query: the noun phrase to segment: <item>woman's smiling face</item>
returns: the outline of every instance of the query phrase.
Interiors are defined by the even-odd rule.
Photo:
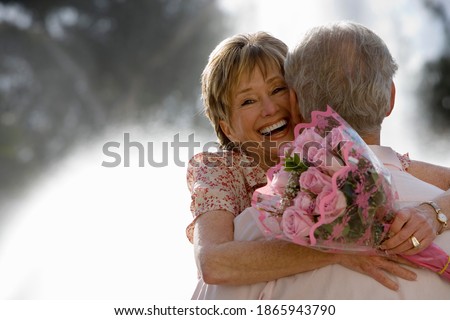
[[[223,131],[231,141],[239,143],[244,148],[250,145],[259,155],[264,157],[267,165],[271,165],[268,157],[278,156],[278,148],[282,143],[290,141],[294,138],[293,130],[295,126],[293,119],[292,112],[291,99],[293,94],[288,87],[280,70],[273,66],[267,66],[265,75],[257,65],[251,73],[243,75],[232,93],[230,116],[230,124],[222,120],[220,124]],[[264,145],[267,150],[262,150]]]

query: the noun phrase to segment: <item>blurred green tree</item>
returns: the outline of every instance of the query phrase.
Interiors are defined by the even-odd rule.
[[[442,134],[449,136],[450,132],[450,21],[446,7],[442,1],[436,0],[424,0],[425,7],[442,23],[444,40],[445,46],[440,56],[433,61],[429,61],[424,65],[423,76],[421,83],[420,100],[424,105],[428,107],[430,112],[424,112],[425,119],[428,119],[431,131],[438,135],[442,136]]]
[[[111,124],[127,121],[141,121],[157,111],[168,107],[166,101],[170,96],[172,117],[176,117],[183,113],[194,114],[199,101],[199,78],[209,53],[223,36],[225,27],[223,16],[215,0],[76,0],[42,0],[38,1],[15,0],[11,1],[0,1],[0,10],[4,13],[0,22],[0,158],[0,203],[8,195],[7,191],[23,185],[26,177],[30,177],[45,166],[65,155],[75,142],[98,132]]]

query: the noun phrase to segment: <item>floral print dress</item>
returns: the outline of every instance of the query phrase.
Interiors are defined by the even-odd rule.
[[[197,154],[190,160],[187,171],[187,181],[188,187],[191,193],[191,210],[194,220],[189,225],[186,230],[187,237],[192,242],[194,223],[197,218],[203,214],[217,210],[224,210],[229,212],[235,216],[239,215],[243,210],[251,205],[251,199],[254,191],[258,188],[264,186],[267,182],[265,171],[251,158],[242,153],[224,150],[226,151],[214,153],[205,152]]]

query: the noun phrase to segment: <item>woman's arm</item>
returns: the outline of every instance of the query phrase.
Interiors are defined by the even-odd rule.
[[[412,175],[421,180],[434,185],[441,189],[446,190],[450,189],[450,168],[431,164],[419,161],[411,161],[411,162],[407,170]]]
[[[387,272],[409,280],[415,279],[415,273],[403,267],[399,263],[380,256],[363,256],[327,253],[304,247],[284,241],[278,240],[254,241],[234,241],[233,221],[234,217],[230,212],[220,210],[204,214],[196,220],[194,235],[195,253],[198,267],[206,284],[241,285],[273,280],[284,277],[338,263],[350,269],[368,275],[387,287],[394,290],[398,288],[397,284],[388,277]]]
[[[390,230],[392,237],[383,244],[382,249],[388,250],[392,254],[406,254],[408,255],[415,254],[423,250],[431,244],[442,227],[442,224],[437,220],[435,211],[431,206],[424,204],[419,204],[418,206],[409,208],[404,208],[397,213]],[[450,221],[450,168],[435,165],[419,161],[411,161],[407,171],[412,175],[421,180],[434,185],[441,189],[448,191],[434,199],[428,199],[436,202]],[[410,238],[414,235],[421,243],[420,247],[416,248],[413,247]]]

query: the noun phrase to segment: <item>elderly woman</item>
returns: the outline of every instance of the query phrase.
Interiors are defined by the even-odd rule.
[[[226,298],[237,299],[246,298],[239,291],[241,285],[254,284],[262,288],[268,281],[336,264],[370,276],[390,289],[397,290],[399,286],[388,277],[387,272],[410,281],[416,278],[415,273],[405,268],[393,258],[325,253],[279,240],[251,241],[235,241],[233,219],[249,206],[253,191],[266,183],[265,171],[277,162],[278,149],[283,143],[293,139],[293,128],[299,119],[293,92],[288,87],[284,79],[284,62],[287,51],[286,45],[277,39],[265,33],[260,33],[234,36],[223,41],[212,53],[202,76],[202,91],[206,114],[214,127],[223,151],[219,153],[202,153],[193,157],[189,163],[187,178],[192,197],[191,209],[195,219],[187,229],[188,238],[194,243],[196,260],[200,276],[199,283],[193,298],[222,298],[213,294],[217,285],[227,288]]]

